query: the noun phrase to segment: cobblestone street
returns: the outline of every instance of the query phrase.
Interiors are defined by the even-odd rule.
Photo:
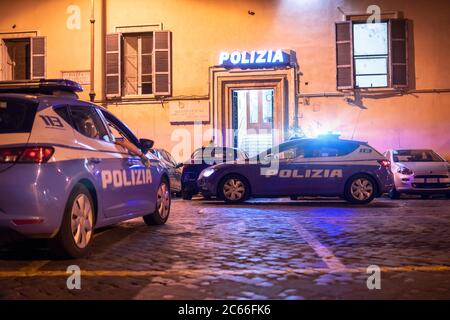
[[[91,255],[84,259],[68,261],[55,260],[39,241],[21,241],[2,246],[0,253],[0,298],[5,299],[46,299],[53,298],[72,299],[291,299],[385,299],[450,298],[450,201],[445,199],[422,200],[415,198],[394,201],[386,198],[376,200],[367,206],[352,206],[337,200],[313,200],[261,199],[237,206],[227,206],[220,202],[195,199],[191,201],[173,200],[171,216],[166,226],[148,228],[139,218],[97,232]],[[66,286],[68,265],[78,265],[82,271],[81,290],[69,290]],[[366,267],[377,264],[381,269],[381,290],[369,290],[366,285],[367,278]]]

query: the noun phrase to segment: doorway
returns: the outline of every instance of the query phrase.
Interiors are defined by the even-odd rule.
[[[264,69],[250,70],[230,70],[220,68],[212,70],[211,95],[212,127],[214,131],[213,141],[217,146],[240,147],[245,149],[252,155],[261,150],[265,151],[267,146],[274,146],[283,142],[288,136],[290,124],[289,119],[294,119],[296,107],[294,80],[295,75],[294,68],[271,70]],[[245,146],[244,139],[256,131],[265,136],[267,140],[263,141],[262,136],[258,138],[258,142]],[[258,129],[247,129],[247,119],[251,126]],[[253,108],[251,103],[247,103],[247,99],[255,101]],[[239,119],[241,119],[241,124],[239,127]]]
[[[274,88],[257,88],[253,89],[240,89],[232,90],[232,117],[233,139],[233,146],[241,149],[247,152],[250,157],[254,156],[272,147],[274,139],[273,135],[274,123]]]

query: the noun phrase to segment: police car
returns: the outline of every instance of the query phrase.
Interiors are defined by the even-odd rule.
[[[81,257],[87,253],[92,242],[94,229],[141,216],[148,225],[162,225],[168,220],[171,202],[169,179],[166,171],[157,159],[146,152],[154,145],[152,140],[138,139],[127,126],[105,109],[91,103],[78,100],[76,93],[83,90],[79,84],[66,80],[39,80],[35,81],[0,83],[0,227],[15,231],[27,236],[38,238],[51,238],[54,249],[68,257]],[[126,139],[140,152],[141,158],[117,143],[116,139]]]
[[[289,196],[293,199],[299,196],[335,196],[342,197],[351,203],[362,204],[368,203],[378,196],[389,191],[392,186],[393,182],[388,160],[365,142],[342,140],[337,136],[329,135],[313,139],[296,139],[281,144],[253,158],[243,161],[221,163],[203,170],[197,180],[201,193],[210,196],[216,196],[230,203],[242,202],[251,197],[278,197]]]

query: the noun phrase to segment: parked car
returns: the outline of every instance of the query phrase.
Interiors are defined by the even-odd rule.
[[[365,142],[342,140],[334,136],[314,139],[296,139],[281,144],[249,160],[224,163],[215,165],[203,170],[199,175],[198,182],[201,194],[214,195],[230,203],[242,202],[251,197],[278,197],[289,196],[294,199],[299,196],[336,196],[344,198],[351,203],[362,204],[368,203],[378,196],[390,190],[392,186],[392,174],[389,168],[389,161],[373,148]]]
[[[170,190],[177,196],[181,196],[181,191],[182,189],[181,184],[181,180],[182,170],[183,164],[177,162],[169,152],[164,149],[158,149],[152,148],[150,151],[153,155],[157,157],[166,168],[168,172],[170,181]]]
[[[191,200],[193,195],[198,194],[199,190],[197,184],[197,179],[201,171],[215,164],[227,161],[244,160],[249,158],[246,152],[238,148],[218,147],[210,146],[212,147],[203,147],[195,150],[192,154],[189,161],[187,161],[183,164],[182,181],[182,196],[184,200]],[[210,197],[207,194],[206,197]]]
[[[92,103],[80,101],[75,93],[83,90],[78,83],[66,80],[36,80],[38,81],[0,83],[0,227],[9,229],[29,237],[40,238],[50,238],[52,246],[57,252],[69,257],[82,257],[90,249],[95,229],[133,218],[142,216],[147,225],[160,225],[166,223],[169,217],[171,201],[168,172],[158,159],[146,152],[154,145],[152,140],[138,139],[128,127],[107,110]],[[116,143],[117,139],[128,140],[135,149],[143,151],[140,157],[131,154],[128,149]]]
[[[401,194],[412,194],[421,195],[424,199],[433,194],[444,194],[450,198],[450,164],[432,150],[428,149],[392,149],[385,152],[385,156],[391,161],[391,170],[394,176],[394,186],[389,194],[392,199],[396,199],[400,198]]]

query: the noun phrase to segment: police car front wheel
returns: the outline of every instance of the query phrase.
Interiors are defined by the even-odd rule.
[[[351,178],[350,178],[346,185],[345,190],[345,196],[346,200],[352,203],[359,204],[363,204],[371,202],[374,198],[376,193],[376,185],[373,179],[366,175],[357,175]]]
[[[238,175],[230,175],[221,180],[219,188],[220,197],[224,200],[229,203],[237,203],[245,201],[249,196],[249,186],[246,180],[242,177]]]
[[[143,216],[144,222],[148,225],[160,225],[165,224],[168,219],[170,211],[171,201],[171,194],[169,184],[167,180],[163,179],[160,184],[157,191],[156,198],[156,207],[154,212],[148,215]]]
[[[91,195],[88,189],[82,184],[75,185],[75,187],[70,196],[66,206],[62,223],[59,231],[57,235],[53,240],[53,249],[60,256],[72,258],[79,258],[85,256],[88,252],[93,237],[94,227],[95,209]]]

